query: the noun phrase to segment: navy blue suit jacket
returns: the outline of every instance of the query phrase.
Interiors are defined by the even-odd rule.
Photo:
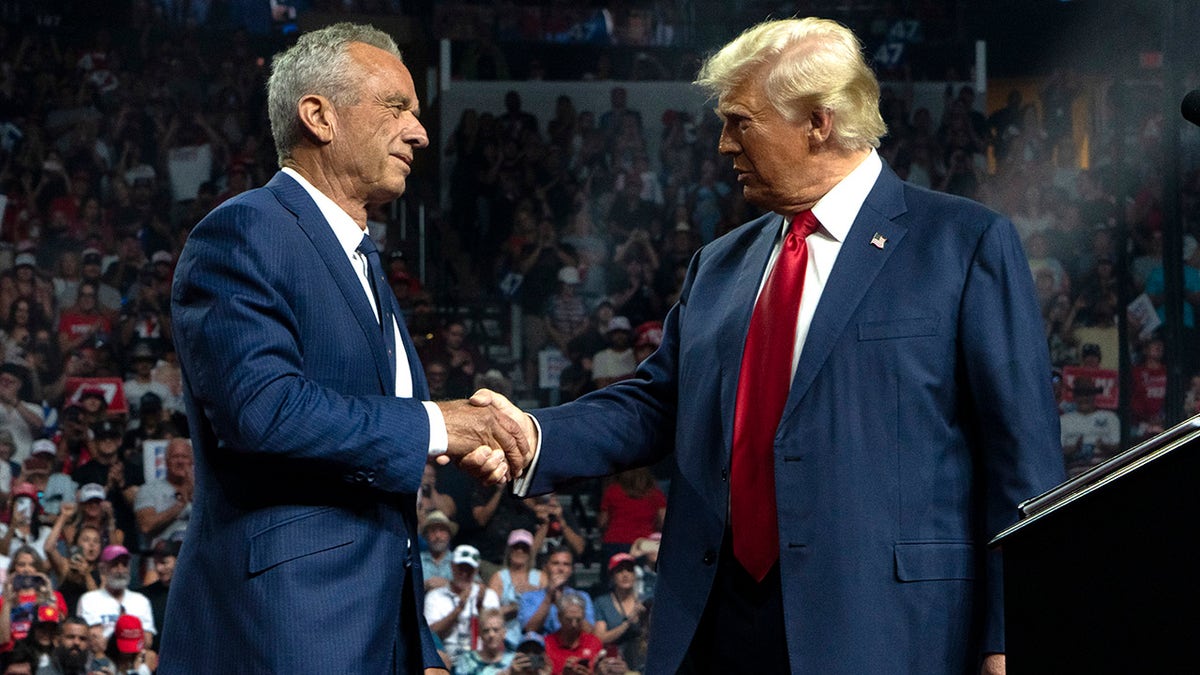
[[[842,245],[808,333],[775,442],[774,463],[788,654],[794,671],[806,673],[976,673],[982,652],[1004,651],[999,560],[984,550],[989,537],[1017,517],[1016,505],[1063,479],[1057,415],[1050,385],[1050,366],[1026,258],[1012,223],[976,203],[906,185],[885,166]],[[757,290],[782,220],[767,214],[704,247],[693,259],[679,303],[667,315],[662,346],[638,370],[637,376],[557,408],[535,411],[544,442],[530,491],[543,492],[567,477],[603,474],[654,461],[672,452],[675,462],[660,556],[647,673],[675,673],[687,651],[713,584],[727,518],[733,411],[744,340]],[[887,240],[881,248],[870,243],[877,233]]]
[[[428,451],[429,422],[420,400],[428,391],[416,354],[402,326],[417,397],[395,398],[382,333],[353,267],[314,202],[295,180],[280,172],[265,187],[239,195],[217,208],[193,230],[179,260],[173,287],[174,332],[195,452],[196,499],[170,591],[160,673],[405,673],[423,666],[441,666],[423,617],[421,565],[416,549],[416,495]],[[384,293],[398,318],[394,296]]]

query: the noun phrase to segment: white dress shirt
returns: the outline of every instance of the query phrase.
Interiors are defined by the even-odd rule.
[[[297,172],[287,166],[281,170],[297,181],[313,200],[331,228],[358,277],[364,293],[378,321],[380,316],[369,278],[368,259],[357,251],[365,232],[340,206],[316,188]],[[396,346],[395,385],[395,396],[405,398],[413,398],[413,381],[406,352],[397,321],[393,316],[392,327]],[[448,446],[448,436],[443,415],[435,403],[422,401],[429,419],[430,436],[429,441],[429,454],[433,456],[445,453]]]

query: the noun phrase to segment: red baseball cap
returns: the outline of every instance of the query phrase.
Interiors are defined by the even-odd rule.
[[[138,617],[128,614],[123,614],[118,618],[114,631],[118,652],[132,654],[140,653],[143,648],[144,634],[142,623]]]
[[[37,614],[36,621],[46,623],[60,623],[62,618],[57,606],[53,604],[45,604],[37,606]]]
[[[608,570],[611,571],[623,563],[628,563],[633,566],[636,566],[636,559],[628,553],[623,552],[619,552],[610,557],[608,564]]]

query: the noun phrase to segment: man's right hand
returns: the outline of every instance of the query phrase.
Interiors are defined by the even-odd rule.
[[[500,412],[517,424],[527,442],[520,456],[507,455],[510,471],[510,479],[519,478],[532,460],[538,443],[537,429],[530,417],[503,395],[485,388],[476,391],[469,400],[473,406],[486,407]]]

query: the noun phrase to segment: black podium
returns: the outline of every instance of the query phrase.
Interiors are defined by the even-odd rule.
[[[1014,675],[1034,673],[1200,673],[1200,554],[1200,416],[1196,416],[1021,505],[1022,519],[992,540],[1004,553],[1007,671]]]

